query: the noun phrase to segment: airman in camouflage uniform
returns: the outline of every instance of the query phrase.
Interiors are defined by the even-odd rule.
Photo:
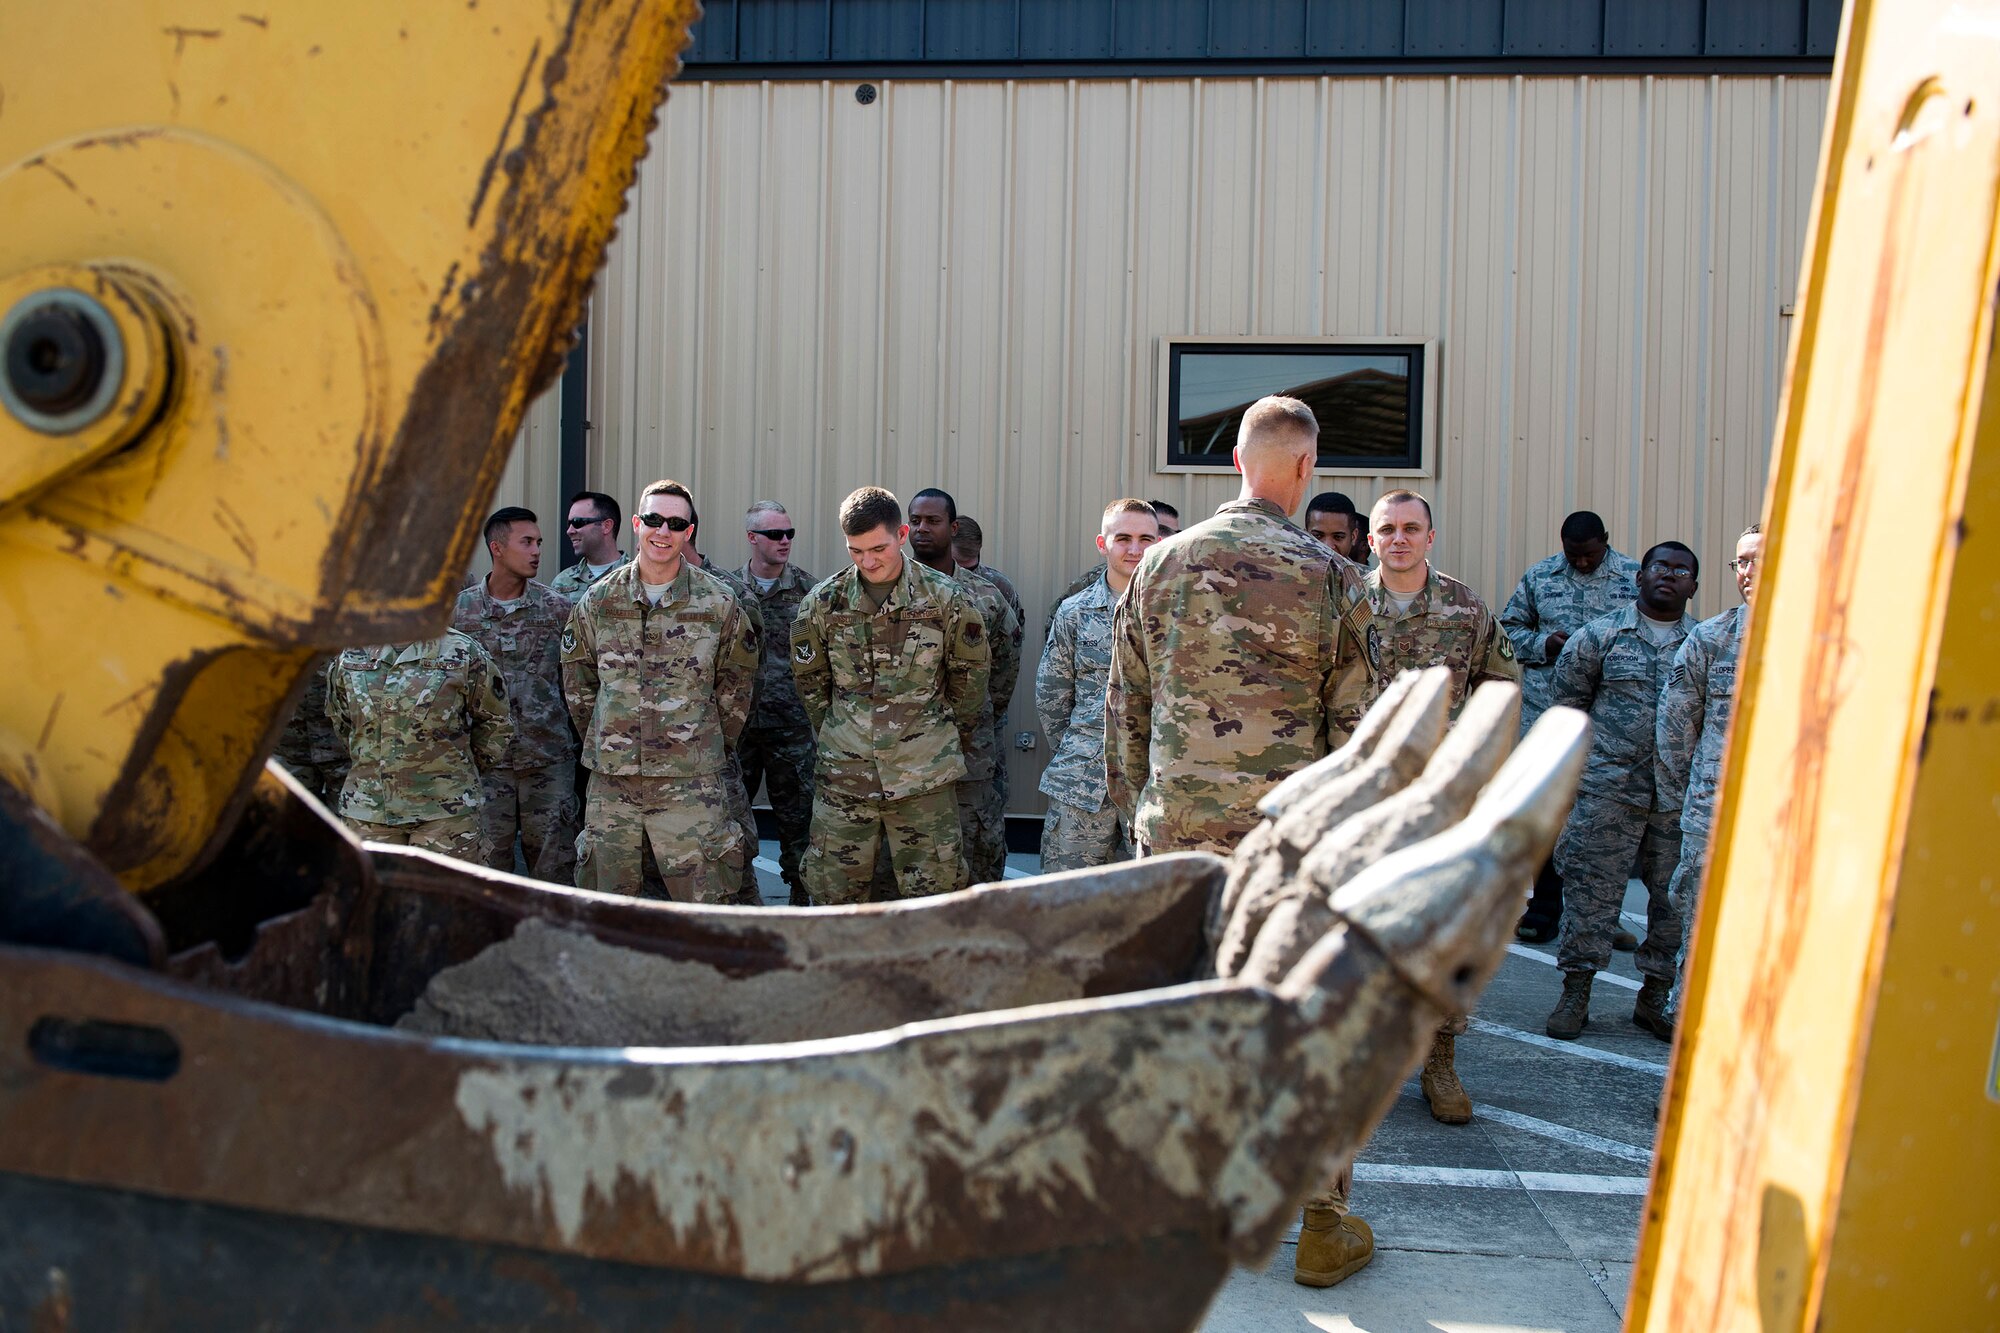
[[[1343,698],[1335,723],[1350,733],[1377,694],[1403,672],[1443,665],[1451,674],[1451,715],[1455,719],[1471,691],[1487,681],[1518,682],[1520,674],[1511,643],[1482,599],[1466,584],[1437,572],[1427,559],[1434,536],[1428,502],[1414,492],[1398,489],[1379,498],[1370,514],[1371,540],[1379,565],[1365,574],[1364,593],[1350,611],[1345,625],[1361,645],[1369,684]],[[1441,1025],[1420,1080],[1434,1118],[1443,1123],[1467,1123],[1471,1117],[1471,1104],[1455,1072],[1455,1036],[1465,1033],[1469,1016],[1457,1013]],[[1423,580],[1404,605],[1388,584],[1416,578],[1420,569]]]
[[[998,882],[1005,874],[1005,816],[1004,775],[1006,756],[998,729],[1019,678],[1021,625],[995,584],[956,562],[952,544],[960,528],[954,499],[941,489],[925,488],[910,501],[910,553],[935,572],[954,578],[979,608],[986,627],[990,656],[988,702],[965,758],[968,771],[955,788],[961,823],[961,842],[973,883]]]
[[[1638,562],[1610,547],[1600,516],[1585,510],[1568,515],[1561,529],[1562,551],[1538,561],[1526,571],[1500,614],[1500,623],[1508,636],[1521,671],[1523,735],[1552,703],[1556,662],[1568,636],[1587,623],[1632,603],[1637,595]]]
[[[976,747],[987,700],[990,657],[985,621],[961,584],[902,555],[902,509],[890,493],[870,486],[847,497],[839,520],[855,565],[818,584],[801,600],[792,629],[792,663],[799,699],[816,732],[817,748],[811,833],[801,875],[815,905],[859,902],[869,891],[881,849],[887,845],[897,892],[906,897],[956,890],[967,882],[954,786],[966,773],[966,754]]]
[[[514,737],[503,761],[482,774],[485,796],[482,814],[489,866],[512,871],[517,833],[532,877],[565,885],[573,881],[580,814],[574,783],[577,747],[562,692],[560,664],[561,642],[571,604],[546,584],[528,579],[519,599],[495,600],[485,579],[458,595],[452,626],[481,643],[507,680]]]
[[[1645,980],[1633,1013],[1634,1022],[1666,1041],[1672,1036],[1666,1008],[1682,926],[1666,892],[1681,849],[1677,811],[1656,802],[1654,775],[1655,723],[1660,693],[1678,649],[1696,624],[1684,608],[1696,589],[1696,563],[1692,552],[1677,542],[1653,546],[1639,576],[1637,601],[1573,630],[1558,658],[1552,703],[1586,711],[1592,720],[1591,747],[1575,804],[1554,852],[1564,887],[1558,962],[1564,977],[1563,996],[1545,1025],[1549,1036],[1573,1041],[1587,1024],[1592,980],[1609,964],[1626,887],[1635,865],[1648,891],[1648,930],[1635,961]]]
[[[759,656],[755,629],[727,585],[683,556],[694,505],[679,483],[659,482],[647,488],[633,521],[642,555],[592,585],[572,612],[564,637],[561,663],[566,701],[591,774],[578,850],[577,886],[598,891],[716,903],[733,902],[742,891],[743,834],[736,816],[741,784],[728,779],[727,751],[747,721]],[[666,574],[666,583],[646,583],[648,573]]]
[[[1041,847],[1041,866],[1046,872],[1102,865],[1132,856],[1130,833],[1117,806],[1108,799],[1105,775],[1105,716],[1115,607],[1147,550],[1159,540],[1159,525],[1149,506],[1137,499],[1120,499],[1105,509],[1097,542],[1106,559],[1097,580],[1060,605],[1036,677],[1036,707],[1052,753],[1039,787],[1049,800]]]
[[[762,621],[762,659],[754,711],[739,744],[746,795],[754,793],[760,784],[766,786],[778,832],[781,874],[790,891],[793,905],[810,905],[800,873],[810,834],[816,749],[812,724],[798,694],[791,663],[792,631],[800,603],[815,581],[811,574],[789,561],[791,541],[763,535],[790,526],[785,510],[753,508],[747,518],[750,537],[760,547],[768,543],[783,561],[768,592],[761,586],[754,559],[736,571],[737,581],[748,588]]]
[[[339,653],[328,670],[326,705],[328,721],[353,760],[338,801],[342,820],[364,839],[421,848],[468,860],[484,859],[479,813],[482,802],[481,773],[503,762],[514,731],[503,674],[476,641],[454,630],[439,638],[409,644],[349,648]]]
[[[1038,786],[1049,799],[1041,847],[1041,869],[1049,872],[1101,865],[1132,856],[1130,834],[1117,807],[1107,799],[1104,750],[1106,693],[1112,654],[1112,621],[1117,599],[1102,576],[1094,584],[1060,604],[1036,674],[1036,707],[1052,753]]]
[[[1000,733],[1006,706],[1018,682],[1020,667],[1021,625],[999,590],[981,575],[961,567],[952,575],[977,605],[986,626],[990,658],[988,695],[966,756],[967,775],[954,787],[960,815],[962,844],[972,882],[999,882],[1005,875],[1005,790],[1003,778],[1007,760]]]
[[[1603,520],[1592,511],[1577,511],[1567,516],[1560,529],[1561,551],[1536,563],[1528,570],[1500,614],[1523,673],[1521,723],[1523,736],[1549,705],[1555,663],[1569,634],[1588,621],[1631,602],[1636,595],[1636,564],[1611,548]],[[1517,933],[1519,937],[1539,944],[1554,938],[1564,905],[1563,885],[1552,858],[1541,868]],[[1620,929],[1616,948],[1631,950],[1637,941]]]
[[[326,715],[327,671],[331,654],[315,658],[306,670],[304,692],[275,748],[273,757],[321,803],[330,807],[337,805],[349,765],[347,750],[335,734]]]
[[[954,557],[962,567],[984,579],[997,589],[1010,609],[1018,627],[1013,637],[1017,657],[1027,629],[1024,606],[1012,581],[997,568],[982,562],[983,532],[978,524],[969,517],[961,516],[958,520],[953,546]],[[1004,871],[1004,830],[1005,808],[1010,786],[1010,766],[1008,761],[1007,730],[1011,693],[1010,686],[1007,695],[997,703],[993,724],[996,748],[992,800],[993,817],[999,821],[1000,854],[997,864]]]
[[[1350,731],[1333,726],[1333,705],[1354,687],[1354,641],[1340,639],[1340,618],[1360,591],[1357,571],[1291,522],[1282,499],[1248,495],[1221,506],[1215,516],[1149,548],[1115,611],[1105,726],[1108,797],[1125,815],[1139,854],[1206,849],[1226,856],[1259,821],[1255,802],[1277,782],[1336,748]]]
[[[732,873],[738,886],[736,901],[739,905],[761,906],[762,898],[753,863],[758,852],[759,838],[751,801],[752,791],[745,784],[741,749],[742,737],[741,733],[726,747],[724,774],[726,789],[732,797],[732,815],[742,837]],[[748,583],[740,579],[736,572],[719,568],[697,551],[690,556],[696,567],[712,575],[727,586],[746,616],[762,653],[764,626],[761,609]],[[749,717],[754,718],[759,702],[761,678],[753,678]]]
[[[1361,592],[1358,570],[1289,519],[1307,497],[1317,450],[1319,424],[1307,404],[1289,397],[1266,397],[1244,411],[1233,459],[1244,477],[1241,493],[1208,520],[1161,539],[1146,550],[1114,611],[1105,721],[1107,796],[1127,819],[1139,855],[1189,849],[1228,854],[1260,820],[1255,804],[1272,786],[1346,741],[1334,722],[1334,707],[1361,670],[1356,640],[1342,632],[1342,617]],[[1347,1210],[1347,1172],[1307,1200],[1294,1280],[1323,1287],[1343,1279],[1373,1258],[1373,1233]]]
[[[1678,651],[1660,697],[1655,734],[1655,784],[1660,808],[1678,811],[1682,846],[1668,892],[1683,925],[1669,1014],[1677,1017],[1686,978],[1687,951],[1695,930],[1698,899],[1720,780],[1723,752],[1733,711],[1737,671],[1763,542],[1760,526],[1754,526],[1739,537],[1732,566],[1744,604],[1698,624]]]

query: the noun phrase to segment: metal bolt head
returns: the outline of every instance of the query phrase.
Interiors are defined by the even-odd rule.
[[[124,350],[118,327],[106,308],[92,297],[70,288],[55,288],[34,293],[20,301],[0,319],[0,404],[25,424],[43,433],[60,434],[81,430],[104,415],[116,395],[124,371]]]
[[[88,402],[102,381],[106,362],[104,342],[90,322],[72,306],[50,302],[29,311],[12,330],[4,351],[5,374],[13,391],[27,405],[50,415],[63,415]]]

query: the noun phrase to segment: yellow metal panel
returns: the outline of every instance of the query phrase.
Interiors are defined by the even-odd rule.
[[[2000,914],[1991,867],[2000,759],[1994,740],[2000,522],[2000,417],[1990,381],[2000,174],[2000,19],[1993,7],[1913,2],[1849,8],[1779,445],[1757,612],[1746,654],[1667,1117],[1629,1313],[1633,1329],[1972,1329],[2000,1322],[2000,1106],[1990,1086],[2000,1009]]]
[[[442,623],[528,398],[552,378],[694,8],[692,3],[498,0],[482,7],[403,6],[367,0],[256,13],[205,0],[176,4],[0,6],[0,287],[55,265],[93,270],[114,289],[141,291],[173,374],[138,438],[77,470],[15,471],[0,498],[0,594],[11,632],[0,636],[0,763],[132,889],[154,889],[196,865],[254,776],[300,668],[318,647],[427,635]],[[48,631],[52,607],[74,625],[119,627],[62,648]],[[0,418],[0,449],[19,464],[20,426]]]

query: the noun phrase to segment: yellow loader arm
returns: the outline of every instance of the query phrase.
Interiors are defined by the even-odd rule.
[[[131,890],[150,892],[197,868],[233,820],[311,656],[327,646],[418,638],[438,631],[527,402],[554,378],[697,8],[692,0],[493,0],[450,6],[347,0],[254,8],[196,0],[173,4],[10,5],[0,9],[0,527],[0,680],[0,777],[26,792]]]

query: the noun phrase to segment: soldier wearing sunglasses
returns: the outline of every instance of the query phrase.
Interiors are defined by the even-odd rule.
[[[550,582],[550,586],[574,604],[590,585],[624,563],[629,558],[617,547],[621,510],[616,500],[604,493],[580,491],[571,499],[567,513],[566,536],[571,549],[578,557],[576,563],[560,571]]]
[[[750,558],[734,575],[759,610],[762,623],[762,663],[753,713],[738,746],[746,794],[753,794],[761,783],[767,787],[778,830],[781,872],[793,906],[811,905],[801,877],[802,860],[809,842],[816,749],[813,726],[798,693],[791,665],[792,630],[801,601],[817,580],[790,560],[796,531],[783,505],[764,499],[750,505],[745,519]]]
[[[635,559],[592,583],[572,612],[561,645],[564,692],[590,774],[576,875],[579,888],[710,903],[731,902],[739,892],[747,853],[734,813],[740,798],[729,777],[726,754],[747,720],[758,663],[758,638],[737,597],[724,582],[696,567],[686,556],[695,514],[692,495],[678,482],[662,480],[645,488],[631,524],[639,547]]]

